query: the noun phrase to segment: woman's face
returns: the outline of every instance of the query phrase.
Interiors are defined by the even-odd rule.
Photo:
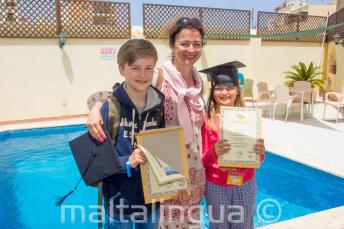
[[[202,47],[202,37],[200,32],[196,29],[189,28],[185,28],[180,31],[176,36],[175,43],[171,48],[174,55],[174,59],[173,60],[175,64],[185,65],[189,65],[193,66],[199,59],[201,55]]]
[[[233,87],[221,85],[216,85],[214,89],[214,91],[213,95],[217,106],[234,106],[238,91],[236,87]]]

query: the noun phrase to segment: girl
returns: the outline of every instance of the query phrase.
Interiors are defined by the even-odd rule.
[[[240,91],[237,79],[237,71],[235,67],[231,67],[231,71],[227,69],[226,73],[220,72],[213,75],[211,83],[211,89],[207,104],[208,105],[207,116],[204,124],[202,127],[202,139],[203,147],[202,158],[206,173],[206,197],[210,226],[211,229],[221,228],[222,229],[234,228],[249,229],[253,228],[253,218],[255,205],[255,201],[257,189],[256,190],[255,170],[244,168],[220,168],[217,159],[219,155],[226,153],[230,150],[230,143],[225,139],[220,139],[220,106],[241,106]],[[264,158],[265,148],[263,139],[258,139],[254,147],[254,151],[261,155],[261,162]],[[227,182],[229,175],[239,176],[243,178],[243,183],[240,185],[234,185]],[[239,211],[235,206],[242,206],[244,214],[240,215],[236,214],[239,218],[231,217],[231,223],[227,216],[233,215],[234,210]]]

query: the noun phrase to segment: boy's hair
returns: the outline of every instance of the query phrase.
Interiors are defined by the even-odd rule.
[[[152,43],[150,41],[142,39],[131,39],[124,43],[120,48],[117,55],[117,61],[119,66],[122,67],[126,64],[130,65],[140,58],[145,57],[151,57],[154,59],[154,63],[156,64],[158,57],[156,49]]]

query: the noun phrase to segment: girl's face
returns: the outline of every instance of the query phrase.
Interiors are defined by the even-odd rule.
[[[215,85],[213,96],[217,106],[234,106],[235,102],[238,92],[237,88],[235,87],[220,85]]]
[[[178,64],[184,64],[193,66],[199,59],[201,55],[202,47],[202,37],[199,31],[196,29],[185,28],[180,31],[176,36],[175,44],[171,47],[172,51],[174,55],[174,62]]]

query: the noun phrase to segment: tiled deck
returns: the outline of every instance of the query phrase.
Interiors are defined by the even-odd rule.
[[[313,118],[309,118],[306,113],[303,124],[299,120],[300,116],[298,112],[290,114],[287,123],[284,122],[284,116],[276,117],[276,120],[267,119],[263,119],[263,135],[268,150],[279,155],[292,159],[342,177],[344,177],[344,156],[343,152],[344,146],[344,120],[340,119],[337,124],[335,122],[336,112],[334,108],[328,106],[326,113],[326,121],[322,121],[323,109],[323,103],[319,103],[315,106]]]

